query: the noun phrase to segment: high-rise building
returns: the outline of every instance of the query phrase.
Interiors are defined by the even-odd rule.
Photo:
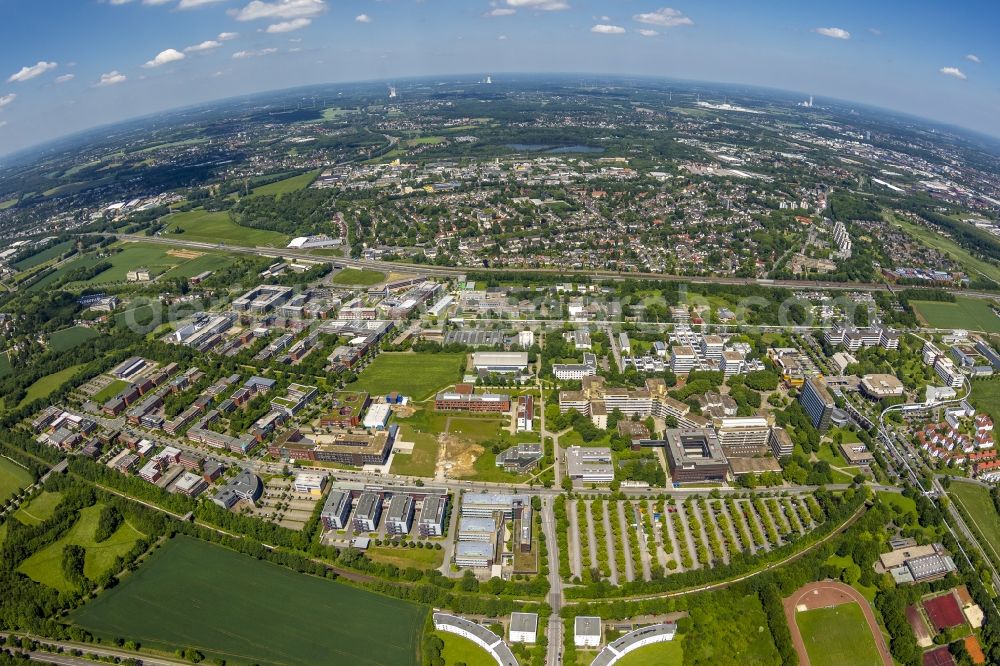
[[[812,377],[805,382],[799,397],[801,403],[814,426],[820,431],[824,431],[829,427],[831,416],[835,407],[835,403],[823,379],[818,377]]]

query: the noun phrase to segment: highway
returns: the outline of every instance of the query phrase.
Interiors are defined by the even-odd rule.
[[[619,280],[645,280],[702,284],[711,284],[793,289],[816,289],[846,291],[892,291],[892,287],[885,283],[841,282],[813,280],[783,280],[713,276],[694,276],[648,272],[628,272],[586,269],[460,266],[450,267],[338,257],[325,257],[287,248],[249,247],[194,241],[173,237],[151,236],[128,234],[101,234],[112,235],[123,241],[163,244],[183,248],[232,252],[276,258],[282,257],[307,261],[327,261],[341,266],[379,271],[410,272],[439,277],[453,277],[470,273],[503,273],[558,275],[571,282],[574,277]],[[981,298],[997,299],[998,295],[957,289],[945,289],[952,293]],[[941,289],[937,287],[908,287],[916,289]]]

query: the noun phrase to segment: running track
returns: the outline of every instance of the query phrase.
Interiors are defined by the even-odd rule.
[[[861,608],[882,659],[883,666],[893,666],[893,661],[875,616],[869,603],[858,591],[848,585],[834,581],[823,581],[805,585],[783,601],[785,616],[791,633],[793,645],[799,657],[800,666],[811,666],[803,638],[795,620],[796,608],[800,603],[812,609],[854,602]]]

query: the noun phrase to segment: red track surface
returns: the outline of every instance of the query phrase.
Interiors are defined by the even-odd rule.
[[[923,601],[924,608],[932,625],[937,631],[965,624],[964,616],[953,593],[949,592],[937,597]]]
[[[875,642],[884,666],[893,666],[893,661],[872,609],[867,600],[857,591],[848,585],[834,581],[823,581],[809,584],[799,589],[783,602],[785,615],[792,637],[793,644],[799,657],[800,666],[809,666],[810,662],[803,638],[795,620],[796,608],[801,605],[809,610],[855,602],[861,608]]]

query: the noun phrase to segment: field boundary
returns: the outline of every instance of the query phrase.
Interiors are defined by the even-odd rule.
[[[861,609],[883,662],[883,666],[893,666],[894,662],[871,606],[859,591],[843,583],[828,580],[808,584],[798,589],[789,597],[783,600],[785,616],[792,638],[793,645],[799,657],[800,666],[811,666],[803,637],[796,621],[797,610],[800,605],[805,606],[807,611],[850,603],[856,603]]]

